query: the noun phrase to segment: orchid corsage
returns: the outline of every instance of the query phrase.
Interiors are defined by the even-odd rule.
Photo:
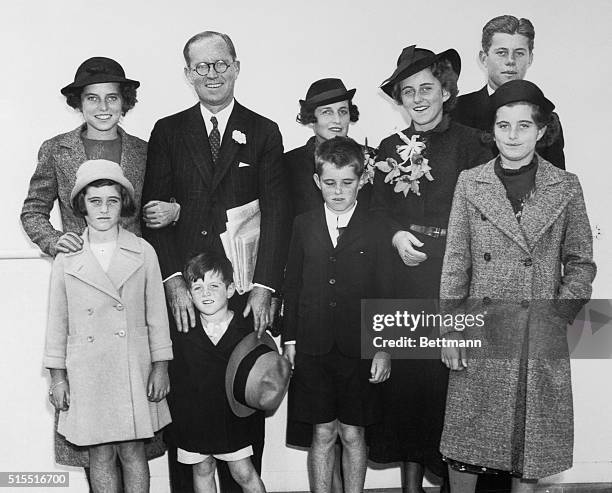
[[[431,168],[428,164],[428,159],[424,157],[424,153],[426,146],[424,142],[418,140],[421,136],[413,135],[410,139],[400,131],[395,132],[404,143],[404,145],[397,145],[396,150],[398,154],[403,161],[399,164],[395,158],[388,158],[383,161],[376,162],[374,166],[386,174],[384,182],[395,184],[394,189],[395,193],[403,193],[405,197],[411,191],[420,197],[420,190],[419,185],[421,177],[425,177],[429,181],[433,181],[434,179],[430,172]]]
[[[366,139],[364,147],[363,145],[364,159],[364,169],[361,180],[363,184],[369,183],[373,185],[375,173],[376,165],[375,161],[375,157],[377,153],[377,149],[369,147]]]

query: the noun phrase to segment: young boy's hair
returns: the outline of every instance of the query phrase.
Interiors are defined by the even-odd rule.
[[[348,166],[352,167],[355,173],[359,178],[362,174],[364,169],[364,153],[362,147],[349,137],[343,137],[337,136],[321,143],[315,150],[315,166],[316,172],[320,177],[323,164],[328,163],[332,164],[337,168]]]
[[[206,273],[211,271],[215,273],[220,274],[226,286],[233,282],[233,271],[232,264],[226,256],[212,251],[205,251],[190,259],[186,264],[183,271],[183,278],[189,285],[199,279],[204,279]]]
[[[84,218],[87,214],[85,203],[85,196],[89,187],[99,188],[105,186],[111,186],[116,185],[119,187],[121,199],[121,209],[120,213],[121,217],[130,217],[136,213],[136,206],[130,195],[121,184],[109,179],[99,179],[90,183],[86,186],[82,188],[74,198],[72,204],[75,215]]]

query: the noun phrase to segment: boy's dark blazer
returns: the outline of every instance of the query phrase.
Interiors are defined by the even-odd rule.
[[[154,247],[158,255],[163,277],[182,271],[186,260],[208,248],[223,254],[223,249],[219,236],[225,230],[226,210],[259,199],[261,214],[261,233],[254,282],[275,289],[280,289],[287,248],[290,223],[287,185],[281,160],[283,152],[282,138],[276,123],[259,115],[235,102],[224,133],[217,162],[213,163],[208,138],[199,103],[188,109],[160,120],[156,123],[150,138],[143,191],[143,204],[150,200],[168,201],[173,197],[181,206],[180,218],[175,226],[158,229],[143,228],[143,235]]]
[[[174,445],[189,451],[204,453],[225,453],[232,452],[253,444],[257,437],[254,433],[263,420],[263,413],[258,412],[246,418],[240,418],[234,415],[227,399],[225,387],[225,375],[228,362],[235,346],[253,330],[239,314],[235,314],[227,330],[216,346],[212,343],[202,327],[200,317],[196,316],[196,326],[187,332],[176,333],[173,340],[173,349],[178,356],[173,367],[174,373],[180,377],[173,380],[172,392],[167,396],[172,405],[173,433],[171,438],[175,441]]]
[[[458,97],[456,105],[451,115],[454,121],[470,127],[479,129],[485,131],[492,131],[489,127],[488,114],[489,95],[486,85],[482,89]],[[560,169],[565,169],[564,142],[562,129],[560,126],[560,134],[550,146],[536,149],[539,155]],[[495,148],[495,154],[497,154],[497,149]]]
[[[288,258],[284,290],[285,298],[285,326],[284,341],[296,340],[296,351],[312,355],[326,354],[336,343],[339,350],[347,356],[359,358],[361,354],[360,343],[361,299],[386,296],[390,277],[391,239],[374,215],[370,214],[365,205],[359,202],[347,227],[334,248],[328,231],[323,204],[313,210],[298,216],[295,220]]]

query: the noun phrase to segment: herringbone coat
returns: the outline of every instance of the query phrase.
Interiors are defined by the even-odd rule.
[[[494,160],[461,174],[457,184],[449,224],[448,238],[441,281],[442,308],[485,314],[484,327],[464,330],[465,339],[481,339],[486,348],[479,353],[475,349],[465,371],[451,371],[441,452],[448,457],[470,464],[518,472],[527,478],[540,478],[562,471],[572,466],[573,416],[570,371],[566,333],[567,324],[591,295],[591,286],[596,270],[592,257],[592,237],[581,188],[577,177],[539,158],[535,181],[535,192],[524,207],[520,223],[516,219],[504,187],[494,171]]]
[[[70,206],[69,198],[75,181],[77,168],[88,159],[80,136],[85,127],[81,126],[69,132],[58,135],[44,142],[39,150],[37,167],[31,179],[27,196],[24,202],[21,215],[22,224],[29,237],[44,252],[52,256],[56,255],[55,245],[64,232],[82,233],[86,225],[84,219],[75,215]],[[122,219],[122,227],[140,236],[140,226],[139,217],[141,193],[144,178],[147,150],[147,142],[128,134],[118,126],[118,132],[121,138],[121,160],[120,165],[125,175],[134,187],[135,195],[136,215]],[[62,231],[55,229],[49,220],[50,213],[57,198],[62,221]]]

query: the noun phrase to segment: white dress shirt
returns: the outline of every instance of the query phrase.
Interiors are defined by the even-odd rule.
[[[332,210],[325,204],[324,208],[326,221],[330,238],[335,249],[337,245],[339,234],[338,228],[343,228],[347,226],[355,210],[357,204],[357,200],[350,209],[339,214]]]
[[[218,128],[220,136],[222,142],[224,134],[229,119],[234,107],[235,100],[232,99],[231,103],[226,107],[221,110],[217,113],[213,113],[209,111],[206,107],[200,104],[200,108],[201,112],[206,128],[207,135],[209,135],[213,128],[211,120],[212,115],[216,117],[218,122]]]

